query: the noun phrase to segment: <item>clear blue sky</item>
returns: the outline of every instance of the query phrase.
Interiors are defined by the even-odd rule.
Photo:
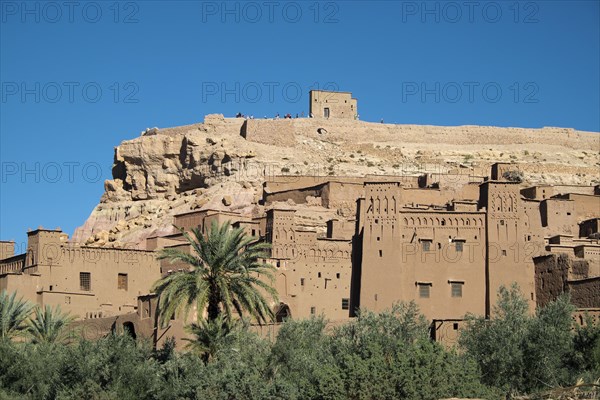
[[[202,121],[204,114],[217,113],[233,116],[237,111],[258,116],[307,112],[308,90],[323,87],[353,92],[359,100],[359,113],[362,120],[441,125],[469,124],[530,127],[559,126],[599,132],[600,14],[599,1],[467,2],[378,1],[304,2],[263,1],[253,2],[149,1],[49,2],[0,0],[1,141],[0,238],[24,243],[27,228],[60,226],[69,234],[86,219],[103,192],[103,181],[110,178],[113,148],[123,140],[137,137],[143,128],[176,126]]]

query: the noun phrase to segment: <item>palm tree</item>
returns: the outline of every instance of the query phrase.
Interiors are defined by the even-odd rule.
[[[206,308],[209,321],[215,321],[222,313],[229,324],[236,312],[241,318],[245,311],[260,323],[273,319],[273,313],[263,293],[268,295],[277,302],[277,291],[268,283],[264,281],[266,277],[272,284],[274,268],[260,260],[269,257],[267,250],[271,247],[268,243],[253,243],[254,239],[247,236],[241,228],[232,229],[228,221],[219,227],[214,221],[206,238],[198,229],[192,229],[192,235],[179,229],[192,248],[190,254],[177,249],[163,249],[159,254],[158,259],[167,259],[173,262],[182,262],[189,265],[190,269],[171,274],[156,282],[152,289],[158,296],[158,311],[162,324],[183,311],[186,317],[192,306],[196,306],[197,320],[200,320]]]
[[[30,319],[27,331],[31,337],[33,343],[65,343],[69,338],[67,328],[75,318],[67,313],[63,313],[58,305],[54,310],[51,306],[46,305],[44,309],[36,306],[35,313],[35,317]]]
[[[0,339],[11,339],[23,333],[27,327],[26,321],[30,314],[33,307],[34,306],[20,298],[16,300],[16,291],[11,295],[7,294],[6,290],[3,290],[0,294]]]
[[[200,355],[205,364],[209,363],[216,355],[220,349],[226,346],[228,341],[231,337],[241,326],[239,322],[230,323],[221,315],[214,320],[210,321],[203,320],[198,323],[193,323],[186,327],[186,331],[193,335],[194,339],[186,338],[182,339],[189,342],[186,348]]]

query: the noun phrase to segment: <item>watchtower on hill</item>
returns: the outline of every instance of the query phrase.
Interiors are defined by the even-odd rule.
[[[310,93],[310,98],[309,111],[312,117],[317,118],[325,118],[348,119],[353,120],[358,118],[357,99],[352,98],[352,93],[348,92],[339,92],[316,90],[312,90]]]

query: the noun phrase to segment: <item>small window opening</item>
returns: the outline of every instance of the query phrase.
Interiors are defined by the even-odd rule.
[[[343,298],[342,301],[342,310],[349,310],[349,299],[347,298]]]

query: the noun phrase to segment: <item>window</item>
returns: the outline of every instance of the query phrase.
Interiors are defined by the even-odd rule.
[[[457,252],[463,252],[463,247],[464,241],[456,241],[455,244],[455,248]]]
[[[336,273],[336,278],[339,279],[340,279],[340,273]]]
[[[455,322],[454,324],[453,322],[453,328],[454,330],[458,330],[459,328],[459,324]]]
[[[462,297],[463,282],[451,282],[451,296],[454,297]]]
[[[80,272],[80,290],[85,291],[90,291],[91,289],[91,273],[87,272]]]
[[[124,273],[119,273],[118,276],[118,289],[127,290],[128,290],[128,275]]]
[[[321,278],[322,274],[321,276],[321,272],[318,272],[318,278]]]
[[[314,307],[311,307],[310,311],[311,315],[315,315],[316,313],[316,307],[312,306]]]
[[[65,304],[71,304],[71,297],[69,296],[65,296]]]
[[[430,290],[431,284],[421,283],[418,284],[419,293],[419,297],[422,298],[429,298],[430,296]]]
[[[305,280],[306,279],[302,278],[300,280],[300,285],[303,286],[304,286],[305,282]]]
[[[382,257],[383,255],[382,250],[379,250],[379,257]]]
[[[349,299],[347,298],[343,298],[342,301],[342,309],[345,310],[349,310]]]
[[[431,241],[432,240],[423,240],[422,243],[422,250],[426,252],[430,251]]]
[[[506,250],[502,250],[502,256],[506,256],[507,254]]]

